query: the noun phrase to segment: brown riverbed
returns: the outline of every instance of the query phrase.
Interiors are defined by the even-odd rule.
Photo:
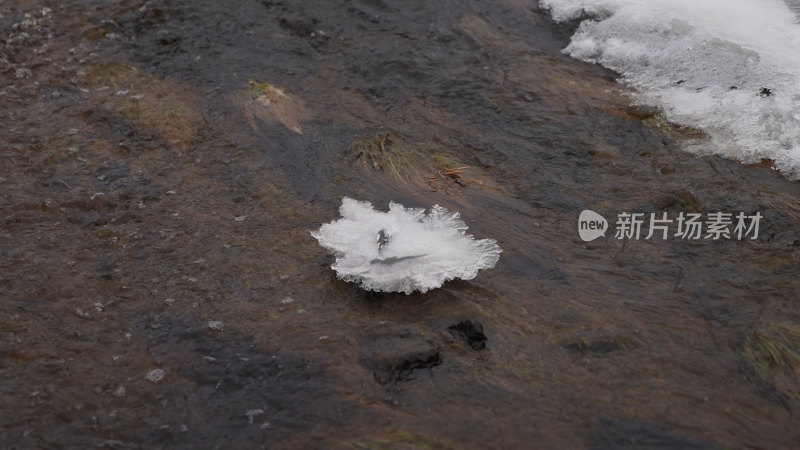
[[[574,448],[795,448],[800,446],[800,281],[800,186],[769,168],[683,152],[680,143],[705,138],[696,131],[674,128],[653,112],[632,107],[615,74],[561,55],[572,29],[552,23],[533,1],[455,2],[188,0],[58,2],[13,0],[0,3],[0,306],[0,443],[3,448]],[[411,206],[441,205],[460,212],[477,238],[495,238],[504,251],[496,268],[422,295],[370,294],[335,278],[331,258],[308,232],[335,218],[342,196],[372,201],[381,209],[391,200]],[[577,237],[577,216],[585,208],[612,218],[620,212],[759,212],[764,216],[758,240],[616,240],[612,236],[586,244]],[[361,150],[383,140],[389,154],[370,160]],[[458,166],[460,179],[445,174]]]

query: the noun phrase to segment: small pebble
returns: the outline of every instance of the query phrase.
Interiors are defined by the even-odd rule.
[[[251,409],[246,412],[246,416],[248,417],[248,423],[253,425],[254,421],[254,417],[260,415],[264,413],[264,410],[260,409]]]
[[[165,373],[163,369],[153,369],[146,374],[145,377],[147,380],[153,383],[157,383],[164,379]]]
[[[126,396],[126,388],[122,385],[120,385],[112,394],[114,397],[123,398]]]

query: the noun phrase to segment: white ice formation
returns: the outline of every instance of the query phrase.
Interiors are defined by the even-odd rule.
[[[467,226],[457,213],[436,205],[428,212],[420,208],[407,208],[391,201],[388,212],[376,211],[370,202],[353,200],[345,197],[340,208],[342,218],[322,225],[320,229],[311,233],[321,245],[337,256],[332,268],[342,280],[358,283],[362,288],[375,291],[411,293],[415,291],[425,292],[441,286],[447,281],[458,278],[466,280],[473,279],[481,269],[493,268],[498,260],[501,250],[494,239],[475,239],[472,235],[466,234]]]
[[[717,153],[748,163],[769,159],[788,177],[800,180],[800,25],[795,11],[800,11],[800,2],[794,0],[539,0],[542,6],[549,9],[556,21],[583,20],[564,51],[575,58],[601,64],[620,73],[623,81],[636,89],[635,102],[659,107],[669,121],[699,129],[712,137],[710,142],[700,141],[689,149],[701,153]]]

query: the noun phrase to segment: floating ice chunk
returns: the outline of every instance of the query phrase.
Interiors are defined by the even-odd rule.
[[[388,212],[375,211],[371,203],[344,198],[340,210],[342,218],[323,225],[318,231],[311,232],[312,236],[336,256],[336,262],[331,266],[342,280],[359,283],[366,290],[412,293],[415,289],[423,293],[441,286],[447,281],[457,278],[468,280],[474,278],[481,269],[493,268],[498,260],[501,250],[494,239],[477,240],[471,235],[466,234],[467,226],[459,217],[459,213],[452,213],[436,204],[427,214],[424,209],[406,208],[397,203],[391,202]]]

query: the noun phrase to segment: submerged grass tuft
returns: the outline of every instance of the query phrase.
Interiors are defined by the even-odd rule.
[[[744,345],[744,356],[753,367],[759,377],[771,387],[796,400],[800,400],[800,326],[792,325],[754,331],[746,337]]]
[[[308,118],[308,112],[300,99],[282,89],[268,83],[257,81],[251,78],[248,82],[250,93],[250,101],[246,101],[244,105],[245,113],[252,127],[256,128],[255,121],[256,117],[266,121],[276,120],[291,130],[299,134],[304,134],[300,123]]]
[[[438,147],[425,143],[409,143],[402,136],[388,132],[376,134],[372,137],[359,140],[351,146],[351,151],[355,156],[357,160],[375,169],[391,174],[395,178],[405,183],[410,181],[421,184],[427,184],[433,191],[443,191],[446,195],[458,194],[470,184],[483,185],[483,181],[465,178],[465,172],[469,167],[439,153],[435,153]]]
[[[248,85],[252,94],[254,99],[263,105],[269,107],[273,101],[275,101],[277,97],[283,97],[286,95],[284,91],[268,83],[258,82],[251,78],[248,81]]]
[[[797,222],[800,223],[800,197],[784,193],[775,193],[770,196],[770,198],[765,199],[764,202],[771,207]]]
[[[248,79],[248,84],[250,88],[252,93],[259,95],[264,94],[268,94],[271,89],[276,89],[268,83],[259,82],[252,78]]]
[[[658,131],[670,139],[677,141],[682,141],[687,139],[709,139],[708,135],[702,130],[677,124],[668,120],[666,116],[661,111],[641,120],[650,128]]]
[[[787,368],[795,370],[800,368],[800,351],[795,346],[784,334],[779,332],[773,335],[762,333],[764,332],[754,332],[746,339],[746,349],[745,354],[751,362],[764,372],[770,372]]]
[[[410,175],[415,172],[414,165],[420,156],[419,150],[404,143],[401,137],[388,133],[377,134],[373,137],[360,140],[352,146],[358,160],[376,169],[390,173],[396,178],[405,182]]]

